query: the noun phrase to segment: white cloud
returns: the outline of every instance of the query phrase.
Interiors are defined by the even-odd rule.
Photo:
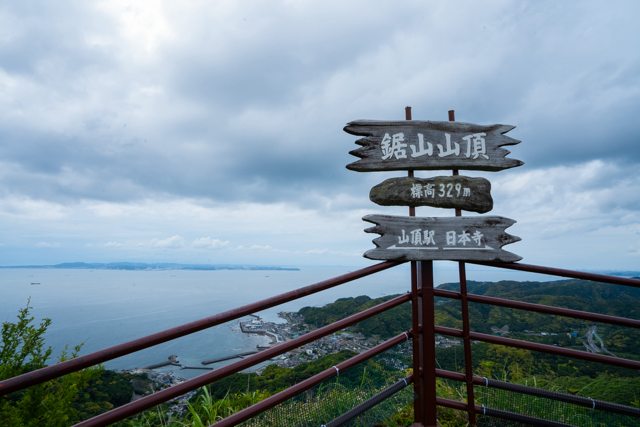
[[[40,242],[36,244],[36,247],[49,248],[56,248],[62,246],[58,243],[52,243],[44,242]]]
[[[185,242],[184,238],[178,235],[173,236],[164,240],[156,239],[152,239],[150,243],[152,247],[163,248],[181,248],[185,246]]]
[[[379,207],[368,201],[369,188],[398,173],[357,174],[346,170],[356,138],[341,131],[346,122],[357,119],[402,119],[405,105],[412,105],[416,120],[446,120],[446,110],[454,107],[459,121],[518,125],[509,135],[524,142],[512,148],[512,157],[525,161],[524,168],[485,175],[493,182],[494,213],[519,221],[508,231],[524,239],[512,248],[529,262],[560,259],[542,249],[561,240],[581,262],[633,263],[624,248],[640,246],[640,185],[637,111],[640,107],[640,53],[634,44],[640,33],[635,21],[640,5],[633,3],[499,1],[483,4],[471,2],[398,2],[368,7],[367,1],[292,4],[276,0],[268,3],[142,1],[65,2],[61,5],[35,0],[38,7],[0,6],[0,45],[4,46],[0,76],[0,229],[4,231],[0,259],[22,265],[60,251],[33,250],[33,242],[65,248],[65,256],[81,257],[90,251],[96,257],[191,262],[213,258],[206,249],[216,249],[216,263],[342,263],[345,256],[363,264],[362,252],[373,247],[362,216],[373,213],[407,215],[407,208]],[[418,216],[450,216],[448,211],[418,207]],[[9,251],[22,245],[33,251]],[[604,249],[601,254],[582,239]]]
[[[272,247],[268,245],[263,246],[257,245],[252,245],[250,248],[250,249],[255,250],[272,250]]]
[[[212,249],[221,249],[228,246],[229,241],[222,241],[218,239],[213,239],[210,237],[205,237],[194,240],[190,246],[195,248]]]

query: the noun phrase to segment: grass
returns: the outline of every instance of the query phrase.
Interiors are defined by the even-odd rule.
[[[376,371],[375,366],[340,372],[340,377],[334,377],[243,424],[248,427],[318,426],[335,418],[361,403],[392,384],[400,378],[410,374],[411,370],[391,372],[382,370]],[[632,420],[578,406],[527,395],[483,387],[475,387],[476,404],[579,426],[634,425]],[[171,421],[161,407],[146,412],[125,426],[135,427],[165,426],[170,427],[200,427],[212,424],[268,397],[268,393],[253,392],[226,394],[222,399],[214,400],[205,386],[195,402],[189,403],[189,413],[181,420]],[[406,404],[411,401],[412,387],[406,387],[399,395],[378,405],[360,417],[354,425],[389,427],[408,426],[413,422],[413,403]],[[563,385],[558,385],[562,378],[553,376],[541,378],[523,376],[521,370],[516,365],[517,375],[511,375],[506,366],[492,375],[495,379],[553,391],[567,392]],[[466,386],[462,383],[437,378],[436,387],[436,396],[466,403]],[[444,427],[460,427],[469,426],[467,412],[441,407],[437,407],[437,422]],[[569,391],[577,395],[587,393],[594,380]],[[630,405],[640,406],[640,399],[636,395]]]

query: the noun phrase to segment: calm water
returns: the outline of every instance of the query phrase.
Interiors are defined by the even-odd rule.
[[[45,317],[52,318],[52,323],[46,335],[46,344],[51,346],[56,357],[67,343],[70,347],[85,342],[81,354],[85,354],[205,317],[358,269],[345,267],[309,267],[296,271],[244,271],[240,270],[202,271],[169,270],[165,271],[139,271],[31,269],[0,269],[0,321],[15,321],[19,308],[25,307],[27,298],[31,297],[32,315],[38,320]],[[250,336],[239,332],[234,321],[107,362],[105,366],[110,369],[131,369],[165,361],[169,355],[176,354],[180,362],[188,366],[201,366],[201,361],[255,349],[256,345],[270,342],[266,338]],[[407,292],[410,287],[410,273],[407,264],[384,272],[276,307],[256,314],[270,321],[278,321],[277,313],[281,311],[295,311],[305,306],[322,306],[339,298],[363,295],[374,297]],[[468,266],[468,280],[546,280],[546,276],[535,276],[517,272],[491,270],[481,267]],[[457,281],[457,266],[452,263],[436,263],[435,278],[436,284]],[[202,370],[183,370],[173,367],[167,369],[187,378],[206,373]],[[219,367],[237,359],[208,366]],[[37,281],[41,285],[30,285]]]

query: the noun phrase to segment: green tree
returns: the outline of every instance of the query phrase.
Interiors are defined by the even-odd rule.
[[[8,395],[0,395],[0,424],[10,426],[67,426],[76,420],[77,412],[71,405],[77,399],[79,391],[100,374],[101,366],[88,368]],[[51,319],[44,318],[38,327],[32,324],[34,318],[30,316],[29,298],[26,308],[19,310],[17,323],[4,322],[2,326],[2,343],[0,347],[0,381],[45,367],[52,352],[51,347],[45,348],[44,337],[47,328],[51,323]],[[77,357],[83,344],[79,344],[70,354],[66,346],[57,361],[62,362]]]

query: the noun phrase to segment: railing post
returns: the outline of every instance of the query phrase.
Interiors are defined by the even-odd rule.
[[[422,330],[421,313],[421,304],[418,287],[417,261],[411,261],[411,281],[412,303],[412,322],[413,338],[412,342],[413,346],[413,378],[414,390],[417,396],[414,402],[414,422],[419,425],[422,425],[422,420],[424,409],[424,386],[424,381],[422,381],[422,373],[424,370],[422,367],[421,347]]]
[[[461,306],[463,326],[463,339],[465,363],[465,380],[466,384],[469,421],[471,425],[476,425],[475,402],[473,384],[473,369],[471,351],[470,332],[468,307],[466,279],[465,262],[459,262],[460,293],[461,295]]]
[[[417,261],[411,261],[411,282],[412,304],[412,320],[413,338],[412,342],[413,348],[413,377],[414,391],[418,397],[414,401],[414,422],[419,425],[422,425],[424,410],[424,381],[422,381],[422,374],[424,370],[422,366],[422,358],[421,354],[422,344],[421,298],[419,294],[418,284]],[[412,120],[412,115],[411,106],[405,107],[405,116],[406,120]],[[409,207],[409,216],[415,216],[415,207]],[[413,170],[408,170],[408,177],[415,176]]]
[[[475,406],[473,384],[473,376],[471,350],[471,345],[469,335],[470,331],[468,309],[465,262],[459,262],[459,276],[461,299],[461,307],[463,327],[463,341],[465,360],[465,380],[466,384],[469,422],[472,425],[476,425]],[[448,115],[449,121],[455,121],[455,114],[454,110],[449,110]],[[456,217],[461,217],[461,209],[455,209],[455,213]],[[460,172],[457,170],[453,170],[452,175],[457,176]]]
[[[422,365],[423,371],[422,378],[424,397],[422,425],[426,427],[437,427],[436,404],[436,368],[435,337],[434,294],[433,261],[420,261],[418,271],[419,283],[422,293],[421,309],[422,333]]]

